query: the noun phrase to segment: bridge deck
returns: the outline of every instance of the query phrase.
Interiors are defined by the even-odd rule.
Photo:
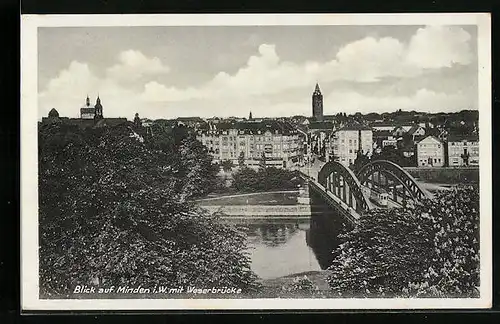
[[[357,222],[361,216],[360,214],[355,211],[352,207],[350,207],[339,198],[335,196],[332,192],[328,191],[325,187],[313,179],[309,179],[309,183],[316,189],[316,191],[324,197],[327,203],[334,206],[338,210],[342,212],[351,222]]]

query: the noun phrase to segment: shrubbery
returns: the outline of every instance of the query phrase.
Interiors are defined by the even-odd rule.
[[[292,171],[284,169],[280,169],[272,167],[260,168],[256,170],[246,167],[241,168],[233,174],[233,180],[232,187],[238,191],[243,192],[253,192],[273,190],[286,190],[297,189],[297,187],[301,182],[296,171]]]
[[[436,195],[435,200],[427,200],[414,210],[395,209],[385,210],[372,210],[361,218],[360,224],[351,231],[342,236],[343,243],[334,251],[335,257],[330,269],[329,282],[333,290],[342,296],[401,297],[477,297],[479,282],[479,192],[477,187],[468,186]]]

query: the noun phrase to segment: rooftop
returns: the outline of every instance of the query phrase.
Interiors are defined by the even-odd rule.
[[[337,130],[338,131],[347,131],[364,130],[372,130],[372,128],[364,125],[358,124],[350,124],[352,125],[347,125]]]

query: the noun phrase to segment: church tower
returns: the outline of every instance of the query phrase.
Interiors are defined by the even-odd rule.
[[[252,120],[253,118],[252,113],[250,110],[249,116],[249,120]]]
[[[322,121],[323,119],[323,97],[320,89],[318,83],[316,83],[316,86],[312,96],[312,115],[317,119],[315,120]]]
[[[99,95],[98,96],[96,100],[95,111],[94,119],[102,119],[103,117],[103,109]]]

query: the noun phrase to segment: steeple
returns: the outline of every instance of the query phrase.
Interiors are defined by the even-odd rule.
[[[99,95],[99,93],[96,100],[95,109],[95,113],[94,118],[97,119],[102,119],[103,117],[103,109]]]
[[[319,87],[319,83],[316,83],[315,89],[312,95],[312,115],[317,119],[315,120],[322,121],[323,119],[323,96]]]
[[[90,100],[88,94],[87,95],[86,102],[86,106],[89,107],[90,107]]]
[[[250,110],[249,116],[249,120],[250,120],[254,119],[252,117],[252,113]]]

